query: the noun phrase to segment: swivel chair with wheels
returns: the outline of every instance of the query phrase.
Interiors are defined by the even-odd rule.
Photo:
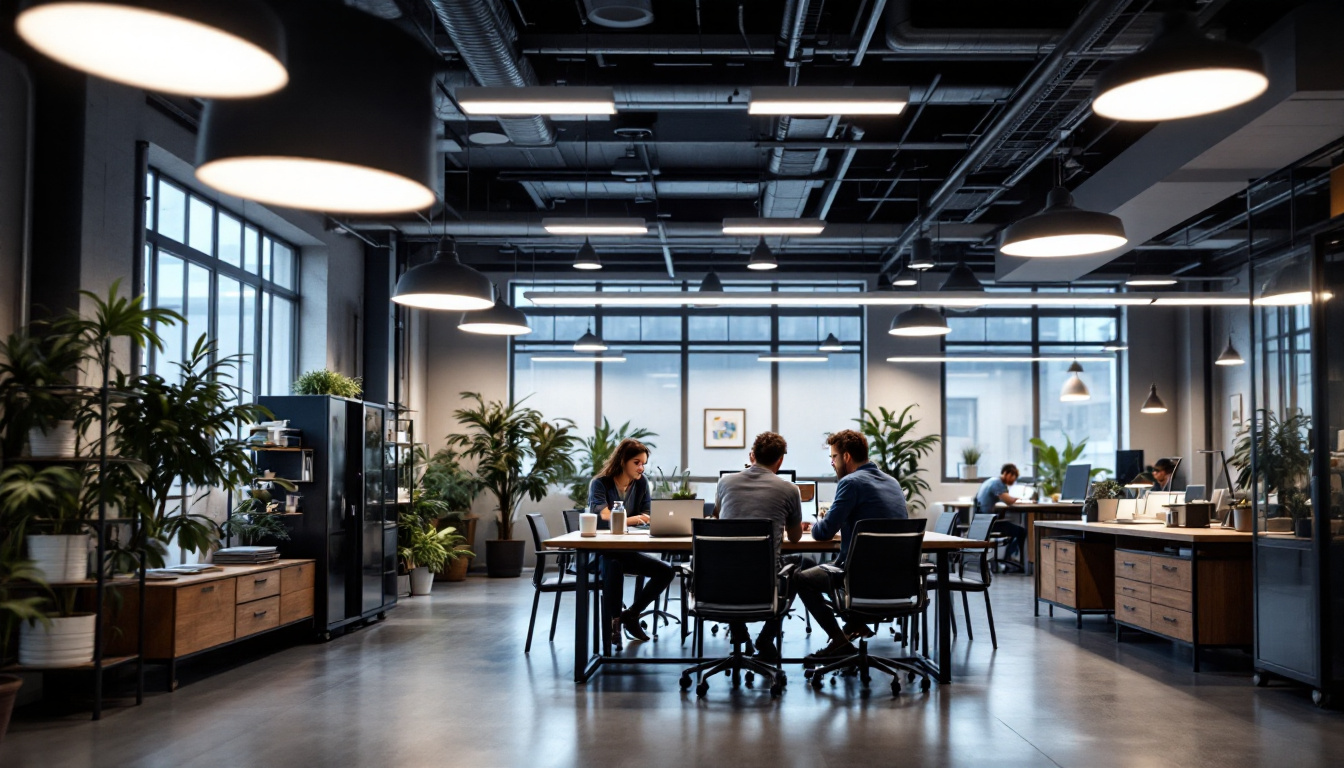
[[[869,519],[856,522],[844,569],[829,565],[821,566],[845,577],[831,592],[831,600],[838,617],[847,624],[878,624],[921,616],[928,602],[926,576],[933,567],[920,561],[926,519]],[[807,674],[813,687],[820,688],[826,674],[855,669],[865,694],[871,681],[870,671],[875,669],[892,676],[891,690],[893,695],[900,695],[902,674],[912,683],[918,676],[922,692],[930,689],[930,679],[925,668],[916,657],[891,658],[872,655],[869,651],[867,638],[861,636],[857,653],[809,670]]]
[[[687,612],[694,620],[693,647],[697,656],[703,655],[704,622],[759,622],[780,618],[785,608],[783,581],[794,566],[779,567],[772,535],[772,523],[765,519],[694,519],[693,523],[692,566],[685,569],[688,573]],[[744,671],[748,687],[752,686],[755,674],[768,680],[772,697],[780,694],[787,681],[782,668],[745,655],[741,642],[734,642],[729,657],[704,662],[683,670],[679,683],[683,690],[690,689],[693,675],[698,676],[697,695],[703,697],[710,688],[706,678],[721,672],[731,676],[733,687],[737,686]]]

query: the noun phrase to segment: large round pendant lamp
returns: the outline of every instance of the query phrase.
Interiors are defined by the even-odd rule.
[[[889,329],[889,335],[908,337],[939,336],[948,334],[951,330],[940,312],[927,306],[918,305],[899,314],[894,318]]]
[[[31,0],[23,3],[15,22],[16,31],[29,45],[62,64],[105,79],[150,90],[207,98],[242,98],[274,93],[288,83],[284,31],[279,17],[263,2],[252,0]]]
[[[241,101],[211,101],[206,104],[197,145],[197,178],[217,190],[251,200],[294,208],[357,214],[408,212],[428,208],[434,201],[434,58],[422,44],[391,23],[337,3],[296,0],[278,6],[289,32],[290,84],[277,94]]]
[[[458,328],[465,332],[484,335],[513,336],[526,334],[531,332],[526,315],[516,308],[511,306],[500,297],[497,297],[492,307],[483,311],[471,312],[463,315]]]
[[[488,277],[476,270],[461,263],[455,251],[447,252],[440,249],[429,262],[410,269],[398,280],[392,299],[395,303],[414,308],[451,311],[475,311],[489,309],[495,306],[494,287]]]
[[[1236,43],[1210,39],[1199,31],[1194,16],[1188,13],[1167,13],[1154,40],[1144,49],[1114,64],[1099,76],[1094,86],[1093,109],[1098,115],[1116,120],[1151,121],[1185,118],[1213,113],[1245,103],[1257,97],[1267,89],[1268,83],[1263,57],[1258,51]]]
[[[1060,402],[1074,402],[1090,400],[1090,392],[1082,380],[1080,375],[1083,371],[1082,365],[1075,360],[1070,366],[1068,371],[1071,375],[1061,389]]]
[[[1122,221],[1116,216],[1077,208],[1070,193],[1063,186],[1056,186],[1048,195],[1046,207],[1040,212],[1016,222],[1004,230],[1000,251],[1011,256],[1042,258],[1076,256],[1097,253],[1120,247],[1127,242]]]

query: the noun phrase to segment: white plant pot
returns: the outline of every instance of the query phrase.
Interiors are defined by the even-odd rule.
[[[960,464],[960,479],[965,480],[974,480],[978,478],[978,465],[974,464]]]
[[[417,596],[430,595],[432,588],[434,574],[426,567],[417,567],[410,572],[411,596]]]
[[[1119,499],[1097,499],[1098,522],[1112,522],[1116,520],[1118,511]]]
[[[37,458],[68,457],[75,455],[76,441],[76,432],[73,420],[57,421],[48,432],[36,427],[29,429],[29,443],[31,456]]]
[[[19,653],[19,663],[28,666],[55,667],[75,666],[89,662],[93,659],[96,622],[96,614],[89,613],[65,617],[52,617],[50,627],[41,624],[31,625],[26,622],[20,622]]]
[[[1234,528],[1240,532],[1252,532],[1253,513],[1255,511],[1250,507],[1233,507],[1233,518]]]
[[[27,537],[28,553],[36,568],[42,571],[46,582],[61,582],[80,581],[88,578],[88,564],[91,539],[86,533],[76,535],[31,535]]]
[[[397,578],[397,594],[400,596],[405,596],[410,594],[411,590],[410,574],[400,574]]]

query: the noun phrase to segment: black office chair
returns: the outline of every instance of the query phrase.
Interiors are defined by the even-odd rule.
[[[694,618],[693,649],[697,656],[703,655],[704,621],[753,623],[778,618],[785,608],[783,581],[794,566],[778,569],[771,521],[763,519],[693,519],[692,566],[688,567],[687,613]],[[679,683],[683,691],[690,688],[692,675],[698,675],[697,695],[703,697],[710,688],[706,678],[721,672],[731,676],[733,687],[737,686],[744,671],[749,688],[756,673],[769,680],[771,697],[779,696],[787,680],[782,669],[746,655],[740,642],[734,642],[729,657],[704,662],[683,670]]]
[[[948,586],[951,591],[961,593],[968,638],[974,640],[969,611],[968,593],[979,592],[984,595],[993,648],[997,649],[997,641],[991,603],[988,591],[991,584],[994,558],[991,550],[965,550],[958,564],[955,575],[950,576]],[[993,515],[977,514],[972,519],[966,536],[972,540],[989,541],[995,520]],[[929,589],[936,589],[938,585],[937,576],[929,577]],[[927,637],[927,624],[924,631]]]
[[[580,530],[580,515],[588,510],[581,508],[563,510],[562,512],[566,533],[572,533]]]
[[[935,522],[933,528],[935,532],[948,535],[957,535],[957,528],[960,517],[960,513],[956,510],[951,510],[940,513]]]
[[[533,577],[534,597],[524,651],[529,654],[540,597],[543,593],[555,593],[555,598],[549,640],[554,641],[561,594],[565,592],[577,592],[577,580],[572,578],[566,581],[568,563],[575,551],[571,549],[544,549],[542,543],[551,537],[546,523],[542,514],[526,514],[526,518],[530,528],[536,555],[536,564]],[[556,557],[558,574],[550,576],[546,576],[547,558]],[[595,579],[589,585],[590,590],[599,587]]]
[[[848,624],[878,624],[921,616],[927,604],[926,575],[933,567],[922,562],[921,551],[926,519],[866,519],[855,524],[844,569],[829,565],[822,567],[844,575],[843,582],[832,590],[831,600],[838,617]],[[870,655],[866,638],[860,637],[857,653],[813,669],[807,673],[814,688],[820,688],[825,674],[855,669],[866,692],[871,679],[870,670],[875,669],[893,676],[891,689],[894,696],[901,692],[900,677],[905,674],[910,682],[919,676],[921,691],[929,690],[930,681],[926,670],[915,657],[893,658]]]

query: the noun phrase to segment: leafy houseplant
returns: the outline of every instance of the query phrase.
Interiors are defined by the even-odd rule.
[[[448,435],[447,442],[450,447],[460,448],[462,459],[477,460],[475,474],[478,488],[493,495],[497,504],[499,540],[487,541],[487,564],[490,576],[515,577],[521,575],[524,541],[512,539],[514,517],[519,503],[525,498],[541,502],[549,487],[572,475],[575,466],[570,455],[578,439],[572,434],[575,425],[567,419],[547,421],[539,411],[518,403],[485,402],[479,393],[463,392],[462,398],[476,402],[474,406],[455,410],[454,417],[467,428],[465,432]]]
[[[279,502],[274,500],[270,490],[263,488],[252,488],[243,493],[243,499],[232,512],[229,518],[221,527],[221,534],[232,536],[239,536],[244,545],[255,545],[268,538],[285,542],[290,539],[289,533],[279,509]],[[297,487],[287,481],[272,478],[269,482],[275,483],[288,490],[293,490]]]
[[[358,398],[362,392],[362,380],[358,377],[352,378],[329,370],[324,369],[305,372],[292,385],[293,393],[301,395],[332,395],[349,398]]]
[[[660,467],[656,468],[657,478],[651,485],[651,497],[657,499],[692,499],[696,498],[695,492],[689,480],[690,470],[679,471],[675,465],[671,475],[665,475]]]
[[[924,492],[930,490],[929,483],[920,475],[925,469],[919,466],[920,462],[935,450],[940,440],[938,435],[912,436],[920,422],[909,414],[916,406],[911,404],[899,414],[880,406],[877,413],[867,409],[863,409],[863,417],[855,420],[860,424],[860,430],[869,441],[869,456],[882,471],[897,479],[901,485],[911,512],[916,512],[924,507]]]
[[[979,477],[979,469],[978,465],[983,455],[981,449],[973,445],[962,448],[962,457],[963,461],[960,473],[960,479],[965,480],[973,480]]]
[[[29,464],[14,464],[0,472],[0,517],[7,537],[2,549],[17,556],[26,542],[35,568],[51,581],[77,581],[88,576],[89,535],[86,529],[86,506],[80,502],[84,476],[71,467],[55,465],[37,468]]]
[[[588,502],[590,483],[592,479],[605,464],[616,447],[625,439],[639,440],[652,449],[657,446],[646,439],[658,436],[653,432],[644,428],[631,428],[630,423],[626,422],[614,429],[605,416],[601,425],[595,431],[593,436],[578,443],[578,461],[577,468],[565,482],[570,486],[569,498],[576,508],[586,508]]]
[[[1034,465],[1037,484],[1044,496],[1055,497],[1060,493],[1069,465],[1075,463],[1084,453],[1088,439],[1084,439],[1075,444],[1066,434],[1066,442],[1063,449],[1051,446],[1039,438],[1032,438],[1029,443],[1037,450],[1037,461]],[[1111,472],[1105,468],[1093,468],[1089,474],[1089,478]]]
[[[466,540],[451,526],[437,530],[432,521],[427,522],[413,512],[403,513],[399,523],[399,533],[405,531],[404,544],[399,540],[398,555],[405,567],[411,573],[412,595],[429,594],[434,574],[443,571],[447,563],[460,557],[473,555],[468,551],[455,548]]]
[[[1310,469],[1311,457],[1307,437],[1312,418],[1300,409],[1295,409],[1282,419],[1268,409],[1257,409],[1253,424],[1249,419],[1237,434],[1233,453],[1228,462],[1238,470],[1236,482],[1237,489],[1248,490],[1255,481],[1266,496],[1278,493],[1280,505],[1287,505],[1287,495],[1303,486]],[[1251,465],[1254,434],[1255,472],[1253,476]]]
[[[1118,500],[1123,497],[1124,487],[1118,482],[1112,479],[1106,479],[1094,484],[1091,493],[1084,506],[1084,514],[1086,519],[1093,522],[1115,520],[1118,506]]]

